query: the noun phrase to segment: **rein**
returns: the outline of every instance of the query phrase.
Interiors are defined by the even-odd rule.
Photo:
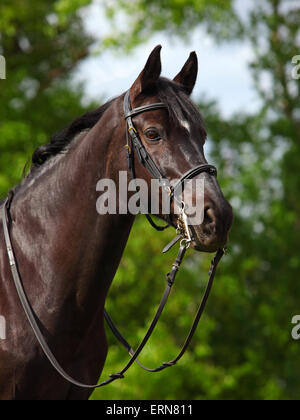
[[[180,248],[176,259],[166,278],[166,288],[155,315],[145,336],[135,351],[114,324],[108,313],[104,309],[104,316],[113,333],[129,353],[131,358],[122,370],[114,374],[109,375],[109,379],[99,384],[93,385],[84,384],[74,379],[65,372],[51,351],[40,329],[36,316],[33,311],[24,290],[11,239],[9,229],[11,223],[10,216],[10,209],[14,194],[12,190],[2,208],[2,221],[7,252],[12,276],[20,302],[34,334],[48,360],[61,377],[70,383],[81,388],[94,389],[107,385],[118,379],[121,379],[135,361],[144,369],[150,372],[158,372],[175,365],[184,355],[195,333],[206,306],[212,287],[218,265],[226,250],[219,249],[211,264],[207,286],[195,318],[189,333],[177,357],[169,362],[165,362],[155,369],[150,369],[144,366],[139,362],[138,358],[151,336],[158,322],[166,304],[177,275],[191,241],[187,217],[184,205],[178,226],[178,236],[162,252],[166,252],[180,240]],[[166,106],[161,103],[144,106],[131,110],[129,91],[124,98],[124,111],[127,124],[126,135],[127,143],[126,147],[129,170],[133,179],[135,178],[134,159],[134,149],[140,162],[153,176],[161,181],[161,185],[168,190],[171,199],[175,199],[176,190],[182,185],[186,179],[191,179],[203,172],[216,176],[217,172],[215,167],[207,164],[196,167],[186,173],[174,187],[169,187],[166,178],[158,168],[144,147],[131,119],[135,116],[145,112],[166,108]],[[163,230],[170,226],[158,227],[147,214],[150,223],[156,230]]]

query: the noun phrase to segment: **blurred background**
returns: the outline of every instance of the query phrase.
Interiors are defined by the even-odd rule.
[[[171,77],[176,75],[193,49],[198,53],[200,68],[198,82],[193,97],[206,120],[209,137],[206,151],[210,162],[218,166],[220,183],[235,212],[235,221],[230,240],[229,253],[222,262],[205,315],[190,350],[178,366],[158,374],[149,374],[133,366],[126,378],[94,393],[92,399],[300,399],[300,342],[292,340],[292,318],[300,313],[300,170],[300,82],[292,58],[300,54],[300,6],[298,0],[102,0],[0,0],[0,54],[6,58],[6,80],[0,80],[0,196],[4,197],[10,187],[20,182],[25,164],[29,161],[35,148],[49,141],[51,135],[61,129],[86,110],[97,107],[108,99],[128,89],[143,67],[150,51],[158,44],[162,44],[163,75]],[[164,279],[174,258],[174,253],[163,257],[160,251],[173,236],[172,232],[158,234],[150,229],[143,218],[138,218],[108,298],[107,308],[118,325],[133,346],[137,345],[149,323],[164,288]],[[141,357],[143,363],[155,366],[174,357],[189,328],[204,288],[211,256],[189,252],[167,309],[150,344]],[[128,357],[108,331],[109,352],[103,378],[123,367]]]

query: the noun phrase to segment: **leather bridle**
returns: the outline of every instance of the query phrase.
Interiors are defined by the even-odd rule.
[[[124,117],[126,121],[126,144],[128,168],[131,175],[131,179],[135,179],[135,151],[141,165],[145,167],[152,176],[155,179],[159,180],[161,188],[169,194],[171,202],[176,198],[176,193],[180,187],[183,187],[186,180],[189,180],[205,172],[216,177],[217,173],[217,170],[215,166],[207,164],[201,164],[187,171],[173,187],[170,182],[157,166],[145,148],[135,127],[132,120],[135,117],[143,113],[168,108],[164,103],[156,103],[132,109],[130,98],[130,91],[127,91],[124,98]],[[164,216],[168,219],[168,225],[163,227],[157,226],[148,214],[146,214],[147,219],[156,230],[161,231],[169,227],[172,223],[168,215]]]
[[[165,253],[180,240],[180,249],[171,270],[167,275],[167,284],[162,298],[152,322],[143,340],[135,351],[116,327],[108,313],[104,311],[105,318],[113,333],[130,354],[131,358],[122,370],[109,376],[107,380],[96,385],[83,384],[69,376],[60,365],[49,347],[41,331],[25,292],[19,272],[9,232],[10,218],[10,208],[15,193],[11,191],[2,209],[2,220],[7,253],[13,279],[21,304],[37,340],[49,361],[57,372],[68,382],[78,387],[90,389],[98,388],[109,384],[117,379],[121,379],[135,361],[144,369],[151,372],[157,372],[175,365],[184,355],[194,335],[205,308],[213,283],[218,265],[225,252],[225,249],[219,249],[211,264],[207,286],[192,326],[183,346],[176,358],[153,369],[146,368],[138,361],[138,357],[147,343],[154,330],[166,304],[178,272],[191,241],[184,205],[182,209],[181,221],[178,225],[178,236],[164,249]],[[161,186],[169,192],[171,199],[175,199],[176,191],[185,181],[205,172],[214,176],[218,173],[213,165],[203,164],[198,166],[185,173],[174,187],[170,187],[168,180],[154,162],[142,143],[138,133],[133,124],[132,118],[142,113],[167,108],[165,104],[159,103],[144,106],[131,110],[130,95],[129,90],[124,97],[124,114],[127,126],[126,130],[128,167],[132,178],[135,179],[134,150],[140,163],[149,171],[152,177],[161,181]],[[150,223],[156,230],[163,230],[170,226],[163,227],[157,226],[147,214]]]

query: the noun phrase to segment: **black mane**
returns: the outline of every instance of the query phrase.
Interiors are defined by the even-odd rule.
[[[41,146],[35,151],[32,157],[32,169],[37,168],[41,166],[52,157],[63,152],[66,148],[78,134],[86,130],[93,128],[107,109],[112,104],[113,99],[96,110],[90,111],[78,118],[67,127],[54,135],[51,139],[49,144]],[[151,94],[156,93],[160,100],[167,105],[173,123],[178,124],[180,120],[185,120],[199,121],[201,125],[202,137],[206,139],[206,133],[202,117],[200,116],[198,108],[192,103],[189,97],[181,87],[176,83],[164,78],[160,78],[154,90]]]
[[[86,130],[88,130],[94,127],[101,117],[111,104],[114,101],[112,100],[95,110],[90,111],[78,118],[74,121],[67,127],[61,131],[53,135],[51,139],[49,144],[41,146],[35,151],[32,157],[32,169],[37,168],[41,166],[52,157],[59,154],[63,152],[66,148],[78,134]]]
[[[114,98],[102,106],[95,110],[90,111],[75,120],[67,127],[61,131],[53,135],[49,144],[41,146],[35,151],[32,157],[32,164],[29,176],[34,176],[35,169],[39,168],[52,157],[64,152],[68,146],[78,134],[86,130],[93,128],[101,118],[105,111],[107,110],[114,100]],[[193,121],[197,121],[199,125],[201,137],[205,140],[207,136],[203,120],[196,105],[190,99],[182,87],[176,83],[165,78],[160,78],[156,85],[149,94],[155,94],[167,107],[173,124],[179,125],[181,120]],[[6,200],[0,200],[0,207],[4,202]],[[19,184],[15,189],[21,188]]]
[[[66,128],[52,136],[49,144],[39,147],[34,153],[32,157],[32,164],[31,171],[29,175],[34,176],[35,172],[34,170],[40,167],[52,157],[57,155],[65,151],[67,147],[77,135],[86,130],[93,128],[101,118],[105,111],[107,110],[114,100],[114,98],[102,106],[95,110],[86,113],[74,121]],[[185,120],[194,122],[198,122],[202,139],[205,140],[207,136],[203,120],[196,105],[190,99],[182,87],[176,83],[165,78],[160,78],[155,87],[151,89],[151,95],[155,94],[167,107],[173,124],[179,125],[180,121]],[[4,204],[4,200],[0,200],[0,206]]]

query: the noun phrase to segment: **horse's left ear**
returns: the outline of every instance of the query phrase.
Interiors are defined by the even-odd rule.
[[[179,84],[184,88],[188,95],[192,95],[191,94],[193,90],[197,79],[198,71],[198,60],[196,52],[192,52],[189,58],[180,72],[174,79],[175,82]]]

